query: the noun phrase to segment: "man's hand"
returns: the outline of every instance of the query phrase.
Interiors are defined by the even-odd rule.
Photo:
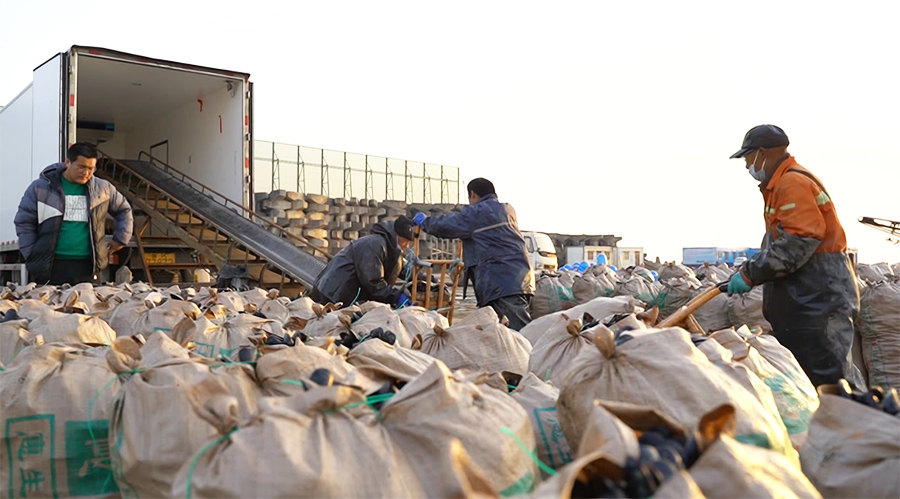
[[[412,219],[413,223],[417,226],[421,226],[427,217],[427,215],[426,214],[422,212],[418,212]]]
[[[752,288],[743,278],[739,270],[731,278],[729,282],[727,291],[729,296],[735,294],[744,294],[750,292]]]
[[[113,255],[124,247],[124,245],[118,242],[113,240],[114,241],[110,241],[108,253],[108,261],[111,261]]]
[[[394,305],[395,309],[410,305],[411,300],[409,296],[405,293],[401,293]]]

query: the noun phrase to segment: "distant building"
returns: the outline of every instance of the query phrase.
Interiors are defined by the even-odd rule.
[[[578,262],[569,262],[567,257],[569,248],[602,247],[613,248],[617,247],[617,243],[623,238],[612,235],[579,235],[552,233],[547,233],[553,242],[556,250],[559,266]],[[584,257],[578,261],[581,261],[587,257]]]
[[[739,262],[751,257],[760,251],[759,248],[737,247],[692,247],[690,248],[683,248],[683,264],[689,266],[699,266],[705,263],[715,264],[722,263],[726,263],[733,266],[737,258]]]

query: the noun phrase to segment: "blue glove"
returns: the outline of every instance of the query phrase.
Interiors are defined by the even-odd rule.
[[[426,214],[422,212],[418,212],[412,219],[413,223],[417,226],[421,226],[427,217],[427,215]]]
[[[409,296],[405,293],[401,293],[397,300],[396,305],[395,303],[395,308],[399,308],[410,304],[411,300]]]
[[[747,284],[740,273],[740,272],[734,274],[731,278],[729,282],[727,291],[729,296],[735,294],[742,294],[747,293],[751,291],[751,286]]]

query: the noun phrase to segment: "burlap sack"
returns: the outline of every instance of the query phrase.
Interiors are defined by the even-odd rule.
[[[698,309],[692,314],[706,332],[710,332],[731,327],[731,320],[728,311],[728,296],[724,293],[720,293]],[[693,298],[706,291],[717,283],[709,281],[700,288],[694,291]]]
[[[310,375],[317,369],[324,368],[330,371],[336,381],[352,384],[356,383],[367,391],[373,388],[371,380],[362,379],[358,376],[350,377],[355,368],[333,350],[311,346],[299,343],[293,347],[284,348],[268,353],[263,354],[257,361],[256,372],[260,385],[268,396],[290,396],[298,393],[313,385],[309,380]]]
[[[530,311],[533,319],[547,315],[552,313],[571,308],[576,305],[575,298],[572,292],[572,288],[564,286],[560,281],[559,277],[546,274],[537,279],[535,293],[531,300]]]
[[[674,420],[654,409],[648,407],[613,401],[595,400],[590,409],[589,417],[581,435],[572,435],[580,438],[576,454],[579,458],[599,452],[604,453],[610,461],[618,466],[625,466],[628,457],[638,459],[640,452],[640,445],[635,431],[642,431],[657,427],[669,428],[673,435],[687,436],[684,428]]]
[[[572,289],[576,304],[583,304],[588,302],[595,298],[610,296],[614,288],[606,288],[603,283],[591,274],[585,273],[584,275],[575,277]]]
[[[382,382],[394,379],[405,381],[410,381],[425,371],[436,359],[431,356],[416,350],[388,344],[375,338],[358,343],[347,355],[346,360],[362,374],[369,378]]]
[[[683,277],[673,277],[666,280],[659,280],[662,284],[662,289],[657,295],[655,303],[651,304],[659,307],[659,319],[663,319],[667,317],[678,310],[689,302],[700,288],[700,283],[695,278],[688,276]]]
[[[885,263],[875,264],[867,264],[861,263],[856,265],[856,274],[869,285],[877,283],[886,280],[888,276],[893,275],[893,271],[889,265]]]
[[[762,332],[771,333],[772,329],[771,325],[765,318],[763,314],[763,290],[762,286],[756,286],[749,293],[743,294],[735,294],[727,298],[728,312],[732,327],[738,328],[745,324],[752,329],[758,327],[762,328]]]
[[[114,401],[110,424],[112,468],[119,487],[125,497],[173,497],[172,485],[179,468],[196,456],[199,451],[217,436],[217,432],[198,416],[192,408],[186,389],[199,374],[211,374],[221,380],[238,402],[236,412],[238,420],[243,421],[256,411],[256,400],[262,396],[251,365],[214,363],[189,358],[189,352],[170,339],[159,330],[148,337],[146,345],[140,348],[132,338],[118,338],[107,353],[107,361],[114,372],[124,374],[122,385]]]
[[[10,365],[19,352],[27,346],[39,343],[43,343],[43,337],[38,337],[27,330],[28,324],[27,319],[16,320],[0,323],[0,364],[6,366]]]
[[[719,342],[707,337],[693,339],[694,345],[705,354],[711,363],[735,381],[756,398],[769,412],[780,416],[779,405],[771,387],[766,383],[751,369],[742,363],[735,360],[732,351],[722,346]],[[794,448],[798,448],[803,438],[797,430],[793,433],[789,432]],[[792,422],[796,419],[794,410],[785,408],[785,412]],[[782,417],[783,424],[788,428],[788,420]]]
[[[441,490],[449,490],[447,497],[466,499],[499,499],[499,495],[491,486],[489,481],[484,474],[474,463],[458,439],[450,439],[448,449],[452,472],[452,476],[448,476],[450,483],[441,485]]]
[[[726,497],[759,499],[782,498],[821,498],[820,494],[794,463],[779,453],[738,442],[732,437],[735,424],[733,416],[712,424],[705,421],[701,424],[699,435],[702,442],[702,452],[699,458],[689,470],[689,473],[702,492],[708,497]],[[709,439],[710,426],[716,426],[720,424],[727,426],[713,439]]]
[[[104,349],[76,345],[47,344],[24,349],[0,374],[0,487],[2,497],[93,497],[118,496],[116,484],[111,473],[108,447],[110,404],[119,387],[117,377],[109,368],[104,358]]]
[[[712,282],[719,283],[727,281],[730,277],[732,270],[727,268],[727,264],[720,264],[726,266],[724,267],[706,263],[695,270],[695,276],[703,282],[709,281]]]
[[[41,334],[45,343],[58,342],[85,343],[101,345],[109,345],[116,339],[116,333],[108,324],[101,319],[85,315],[64,313],[50,310],[34,320],[28,325],[29,332],[35,335]]]
[[[705,413],[716,407],[727,404],[734,406],[737,412],[738,440],[773,449],[789,456],[796,456],[782,421],[739,384],[709,362],[705,354],[694,347],[687,332],[679,328],[638,330],[627,332],[631,339],[614,345],[612,332],[598,326],[595,340],[596,350],[587,349],[573,361],[570,369],[564,373],[560,384],[561,394],[557,405],[564,431],[571,444],[574,436],[580,435],[595,399],[611,400],[653,407],[670,416],[687,428],[694,428]]]
[[[216,307],[210,309],[196,320],[186,316],[168,333],[172,339],[183,346],[193,343],[193,352],[204,357],[215,358],[222,356],[231,358],[239,348],[254,346],[250,338],[263,338],[270,335],[283,337],[284,333],[279,322],[249,314],[239,314],[227,320],[216,315]]]
[[[423,335],[429,331],[433,331],[435,325],[439,326],[444,329],[448,329],[450,325],[446,317],[434,311],[426,309],[422,307],[404,307],[396,312],[408,334],[412,339],[417,335]]]
[[[266,301],[270,300],[270,292],[262,288],[255,288],[241,292],[240,295],[245,303],[254,305],[259,309]],[[273,290],[277,297],[277,290]]]
[[[311,319],[316,316],[313,306],[315,303],[310,297],[300,297],[290,302],[288,308],[290,316],[297,317],[304,319]]]
[[[799,391],[799,395],[808,400],[818,399],[817,391],[790,350],[780,344],[774,336],[766,334],[754,334],[744,327],[736,330],[747,342],[751,346],[795,387]]]
[[[133,327],[138,318],[147,312],[152,304],[148,304],[144,298],[132,296],[121,303],[108,312],[100,316],[107,321],[110,326],[116,333],[117,337],[130,336],[134,334]]]
[[[186,317],[193,319],[197,319],[202,315],[200,309],[193,302],[169,299],[156,306],[148,307],[147,311],[138,316],[131,328],[132,334],[142,334],[146,337],[156,331],[170,332],[180,321]],[[152,303],[150,300],[144,300],[148,305]]]
[[[53,306],[60,306],[68,302],[77,302],[85,305],[88,308],[82,313],[93,313],[96,306],[100,303],[100,299],[95,295],[94,286],[90,283],[80,283],[61,291],[58,296],[54,301]]]
[[[47,313],[53,311],[53,307],[40,300],[26,299],[17,301],[17,313],[20,318],[25,318],[31,321],[35,320]]]
[[[265,301],[259,308],[259,312],[268,319],[276,320],[282,324],[286,323],[289,319],[291,315],[288,306],[291,302],[288,298],[278,296],[277,290],[269,290],[269,297],[275,297]]]
[[[615,296],[632,296],[646,305],[651,306],[656,303],[657,297],[657,293],[647,279],[631,271],[624,270],[620,275],[620,280],[616,285],[614,293]]]
[[[178,497],[228,497],[239,498],[258,497],[291,498],[368,497],[423,497],[424,493],[412,468],[368,405],[362,392],[343,386],[315,388],[288,398],[266,399],[261,402],[259,414],[243,425],[230,416],[238,402],[223,387],[209,379],[203,379],[188,388],[197,414],[206,420],[210,428],[215,428],[221,435],[184,464],[177,476],[175,490]]]
[[[126,290],[113,287],[104,286],[95,288],[95,293],[99,300],[91,309],[90,314],[99,317],[108,323],[115,309],[132,297],[132,293]]]
[[[811,422],[807,441],[799,453],[803,471],[824,497],[831,498],[864,497],[871,498],[896,498],[900,489],[900,424],[898,418],[838,395],[834,385],[819,386],[820,406]]]
[[[623,474],[622,468],[613,463],[608,456],[601,452],[596,452],[579,458],[560,469],[558,473],[541,484],[533,493],[522,497],[529,499],[568,499],[598,496],[591,484],[596,478],[606,477],[619,480]],[[652,494],[654,498],[678,499],[704,499],[704,495],[687,472],[681,471],[668,480]]]
[[[673,262],[669,262],[662,265],[658,272],[658,278],[661,283],[671,279],[686,278],[696,278],[694,271],[690,268],[682,264],[678,264]]]
[[[866,288],[861,296],[857,327],[861,341],[862,354],[868,374],[869,386],[895,387],[900,389],[900,283],[883,281]]]
[[[543,334],[559,322],[559,316],[563,314],[572,319],[581,319],[585,313],[596,319],[602,319],[615,314],[628,314],[636,311],[636,301],[631,295],[611,298],[596,298],[587,303],[573,307],[569,311],[559,312],[535,319],[519,331],[533,346]]]
[[[777,406],[777,410],[787,429],[794,447],[799,449],[805,441],[810,421],[819,405],[818,397],[806,378],[806,383],[799,383],[794,381],[797,376],[791,376],[780,371],[763,356],[758,350],[732,329],[726,329],[713,333],[710,337],[730,351],[734,362],[744,366],[750,370],[770,388]]]
[[[537,340],[531,353],[529,364],[529,371],[536,374],[542,380],[551,382],[555,386],[559,386],[564,372],[568,370],[572,362],[584,349],[594,349],[592,342],[592,337],[587,331],[582,332],[582,321],[578,319],[569,319],[566,313],[553,314],[554,323],[550,325],[547,331]]]
[[[527,411],[537,443],[537,458],[552,469],[557,469],[572,461],[572,453],[560,426],[556,408],[556,401],[560,391],[551,384],[540,380],[534,373],[529,373],[519,381],[516,389],[509,394]],[[545,479],[548,475],[542,469],[542,475]]]
[[[366,313],[357,321],[350,326],[350,330],[359,338],[363,338],[376,328],[381,328],[385,331],[390,331],[394,333],[396,338],[396,344],[407,348],[411,347],[413,338],[407,331],[400,318],[388,305],[382,307],[378,307]]]
[[[345,309],[335,310],[316,304],[313,305],[313,317],[309,319],[304,319],[297,316],[292,316],[291,321],[299,323],[299,329],[311,337],[328,337],[339,338],[341,333],[350,331],[352,320],[352,313]]]
[[[237,314],[245,311],[248,303],[240,293],[233,291],[221,291],[216,294],[216,304],[222,305],[231,312]]]
[[[436,327],[416,341],[413,348],[441,360],[451,369],[484,370],[490,372],[500,372],[507,371],[522,375],[528,372],[529,357],[532,349],[530,344],[521,334],[500,324],[496,312],[490,307],[481,307],[448,329]]]
[[[452,372],[441,362],[435,362],[421,375],[409,383],[382,407],[381,415],[383,423],[395,443],[405,454],[423,484],[427,497],[447,497],[452,491],[442,489],[442,476],[451,468],[446,453],[442,452],[454,438],[459,440],[468,452],[474,464],[483,471],[492,488],[507,496],[530,492],[537,479],[537,467],[530,457],[520,448],[520,444],[530,451],[535,448],[534,434],[525,410],[505,392],[474,381],[467,381]]]

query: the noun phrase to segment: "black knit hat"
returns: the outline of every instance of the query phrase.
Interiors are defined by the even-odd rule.
[[[404,216],[400,216],[394,223],[394,227],[395,233],[399,236],[409,240],[414,240],[414,230],[413,232],[414,225],[412,221],[408,217]]]

